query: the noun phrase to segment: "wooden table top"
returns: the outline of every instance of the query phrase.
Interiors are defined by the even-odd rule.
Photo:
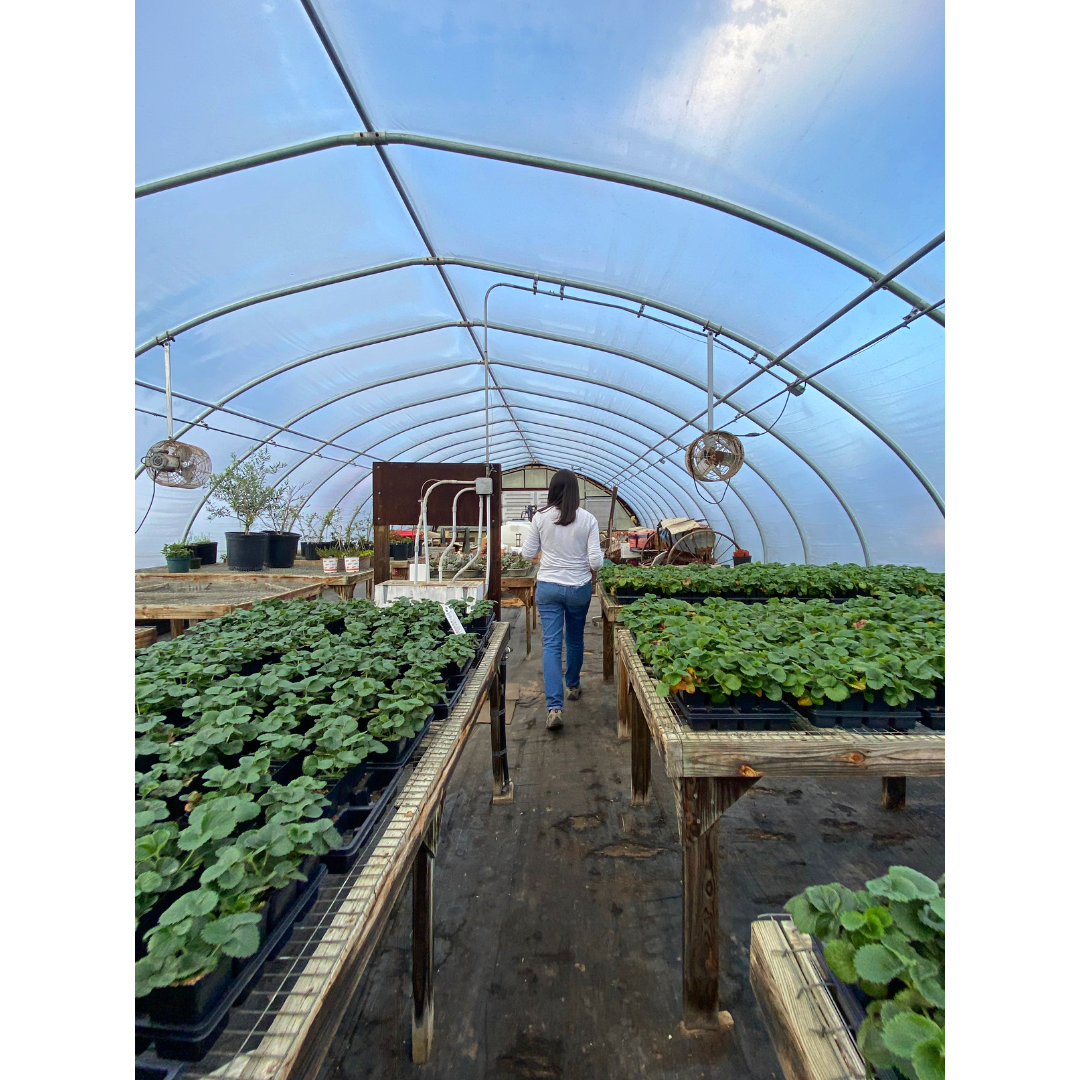
[[[669,777],[777,776],[784,777],[890,776],[924,777],[945,775],[945,734],[927,729],[899,733],[872,731],[865,729],[819,729],[797,716],[790,731],[766,732],[695,731],[680,722],[671,705],[656,693],[655,682],[645,669],[630,631],[616,628],[616,646]]]

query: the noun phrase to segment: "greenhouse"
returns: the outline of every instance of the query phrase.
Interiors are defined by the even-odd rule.
[[[136,4],[135,370],[136,1080],[448,1077],[944,1078],[944,153],[942,4],[754,0],[654,5],[285,0]]]

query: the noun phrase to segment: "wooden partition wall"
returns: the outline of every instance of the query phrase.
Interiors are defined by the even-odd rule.
[[[440,480],[472,480],[489,474],[493,482],[491,501],[491,543],[492,562],[488,596],[495,604],[498,618],[501,596],[501,551],[502,487],[501,465],[477,463],[374,462],[373,469],[374,582],[390,580],[389,533],[395,528],[415,528],[421,514],[421,492],[425,482]],[[454,485],[445,485],[435,490],[428,500],[427,520],[429,528],[451,524],[454,496],[460,488]],[[479,498],[468,492],[458,500],[457,520],[459,525],[478,526]]]

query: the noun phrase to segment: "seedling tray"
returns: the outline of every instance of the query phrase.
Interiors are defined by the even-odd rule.
[[[155,1022],[146,1014],[136,1015],[135,1031],[137,1044],[151,1039],[160,1058],[183,1061],[198,1061],[204,1057],[228,1022],[230,1008],[258,977],[265,963],[284,947],[296,921],[303,917],[315,901],[320,885],[327,872],[325,866],[318,866],[309,882],[277,925],[270,932],[257,952],[242,963],[243,967],[231,978],[217,1002],[207,1014],[190,1023],[171,1023]],[[222,964],[226,969],[231,970],[228,964]]]
[[[446,701],[442,703],[438,703],[433,706],[433,720],[443,720],[447,718],[450,712],[456,705],[461,696],[464,691],[468,678],[467,674],[458,678],[456,685]]]
[[[374,830],[391,804],[403,774],[401,770],[385,769],[372,774],[385,784],[375,801],[364,804],[357,802],[344,808],[336,824],[340,833],[353,833],[341,847],[324,854],[321,858],[330,874],[343,874],[349,871],[370,839]],[[365,786],[354,797],[362,796],[369,791]]]
[[[363,765],[368,769],[377,769],[400,768],[409,760],[414,750],[428,730],[435,714],[433,709],[420,730],[413,735],[408,737],[403,736],[393,743],[387,743],[387,754],[376,754],[366,759]]]
[[[853,594],[849,596],[823,597],[816,597],[776,595],[752,595],[711,593],[707,594],[693,593],[663,595],[656,593],[651,593],[660,600],[677,600],[693,604],[702,602],[707,599],[719,599],[749,603],[765,603],[771,599],[789,599],[807,603],[812,600],[826,600],[831,603],[841,604],[855,598],[868,598],[868,594]],[[617,590],[613,594],[622,606],[642,599],[650,594]]]
[[[680,692],[669,697],[677,715],[694,730],[747,731],[770,731],[789,730],[792,710],[782,702],[765,701],[763,705],[760,699],[756,699],[756,705],[746,708],[730,705],[698,704],[692,700],[702,696],[698,694],[690,695]]]

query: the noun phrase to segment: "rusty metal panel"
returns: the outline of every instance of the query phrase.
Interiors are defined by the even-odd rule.
[[[469,480],[485,476],[486,464],[403,462],[374,462],[372,471],[374,524],[412,528],[419,521],[421,488],[425,481],[446,479]],[[428,527],[447,525],[451,522],[453,499],[458,487],[448,485],[438,488],[428,501]],[[458,501],[458,524],[478,526],[479,500],[475,495],[465,494]],[[493,463],[490,467],[493,483],[492,515],[501,522],[501,466]]]

